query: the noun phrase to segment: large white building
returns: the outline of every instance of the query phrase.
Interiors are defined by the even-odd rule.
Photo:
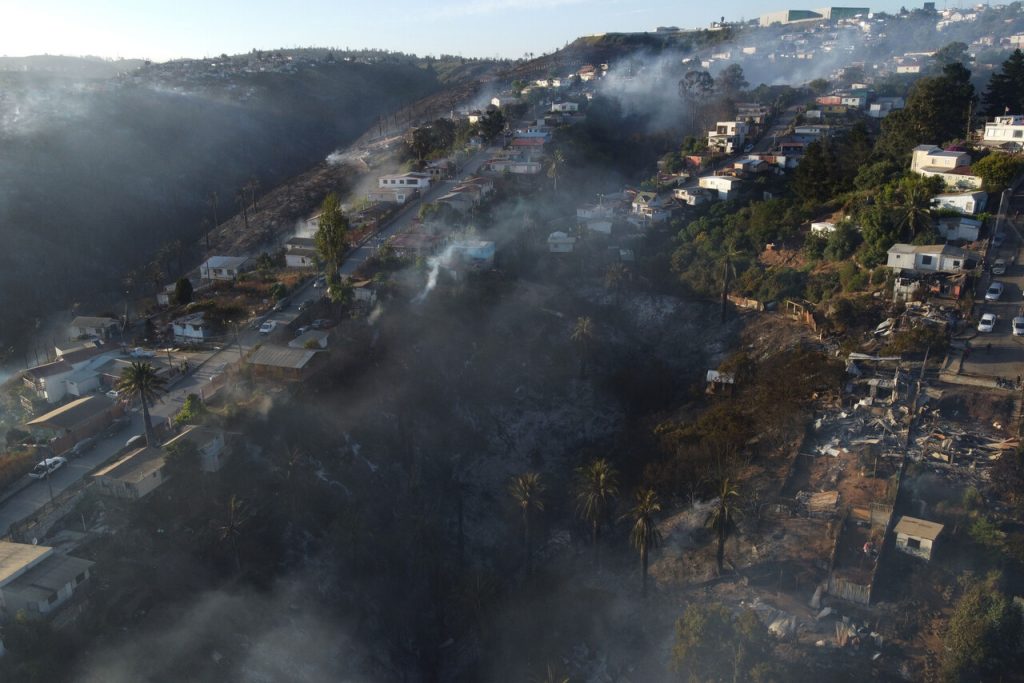
[[[716,123],[716,128],[708,132],[707,141],[709,147],[718,151],[730,154],[742,150],[749,130],[748,124],[742,121],[722,121]]]
[[[425,189],[429,188],[431,178],[430,174],[426,173],[411,172],[403,174],[380,176],[378,180],[378,187],[382,189],[406,188]]]
[[[978,189],[982,186],[982,179],[972,174],[970,169],[971,157],[966,151],[946,151],[934,145],[920,145],[915,147],[912,154],[911,171],[927,177],[941,177],[948,188],[961,190]]]
[[[997,117],[991,122],[986,123],[984,133],[984,141],[988,143],[999,144],[1010,142],[1015,142],[1019,144],[1024,144],[1024,115],[1006,115]]]

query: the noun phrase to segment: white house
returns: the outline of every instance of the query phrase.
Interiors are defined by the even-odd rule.
[[[748,125],[742,121],[725,121],[716,123],[716,128],[708,132],[707,139],[708,147],[729,154],[740,151],[743,146],[749,131]]]
[[[887,266],[897,272],[908,271],[919,273],[935,272],[940,273],[959,273],[964,269],[971,254],[961,248],[946,244],[940,245],[924,245],[894,244],[888,251]]]
[[[516,175],[535,175],[541,172],[542,168],[542,163],[535,161],[520,161],[508,159],[495,159],[488,162],[487,166],[490,171],[498,173],[502,173],[507,172]]]
[[[206,426],[188,425],[178,435],[166,442],[163,446],[164,450],[181,445],[187,445],[195,448],[198,452],[200,468],[206,472],[214,472],[220,470],[227,457],[225,435],[222,430]]]
[[[233,280],[243,273],[251,269],[252,265],[251,259],[245,257],[213,256],[199,266],[201,279],[229,281]]]
[[[982,179],[970,173],[971,157],[967,152],[959,151],[945,151],[934,145],[920,145],[913,150],[911,171],[927,177],[941,177],[948,188],[961,189],[979,189],[982,184]]]
[[[107,317],[100,317],[78,316],[73,319],[70,325],[70,338],[75,339],[86,337],[96,337],[102,339],[108,339],[117,332],[119,325],[119,321],[115,319]]]
[[[938,220],[936,226],[938,233],[946,239],[952,241],[964,241],[973,242],[978,240],[982,222],[977,220],[968,218],[964,216],[958,217],[945,217]]]
[[[935,542],[945,528],[941,524],[907,516],[902,516],[894,529],[897,549],[903,552],[930,561]]]
[[[205,313],[199,312],[174,320],[172,323],[173,334],[175,341],[184,343],[189,342],[201,342],[210,339],[214,336],[214,326],[209,322],[205,320]]]
[[[77,587],[89,579],[93,562],[61,553],[48,546],[0,541],[0,609],[7,618],[12,618],[22,610],[31,617],[40,617],[56,610],[71,597]]]
[[[736,193],[742,181],[740,179],[729,176],[704,176],[699,179],[699,187],[709,190],[717,192],[719,199],[726,200]]]
[[[811,233],[816,235],[827,236],[836,230],[836,224],[828,221],[822,221],[820,222],[811,222],[810,229]]]
[[[659,195],[653,192],[643,191],[637,193],[631,205],[631,213],[630,222],[642,224],[653,224],[665,222],[671,217],[671,201],[668,197]]]
[[[683,202],[689,206],[695,206],[711,200],[711,191],[699,187],[697,188],[677,188],[673,190],[673,197],[677,200]]]
[[[165,453],[161,448],[146,446],[131,451],[109,465],[95,472],[92,476],[101,493],[125,500],[139,500],[164,483]]]
[[[317,255],[315,244],[315,239],[307,237],[293,237],[287,241],[285,245],[286,249],[285,256],[286,266],[292,268],[310,268],[315,266]]]
[[[987,205],[988,194],[981,191],[976,192],[952,193],[936,195],[932,201],[933,208],[942,209],[949,209],[958,211],[963,214],[972,215],[984,210]]]
[[[599,233],[605,235],[611,235],[613,222],[610,218],[608,219],[594,218],[596,219],[590,219],[585,222],[585,225],[588,231]]]
[[[392,203],[402,205],[414,198],[418,193],[418,189],[414,187],[398,187],[392,188],[378,188],[367,193],[367,199],[372,202]]]
[[[992,121],[985,124],[983,141],[999,145],[1009,142],[1015,142],[1019,144],[1024,144],[1024,115],[1006,115],[996,117]]]
[[[378,177],[378,185],[379,189],[411,188],[424,190],[429,188],[431,177],[429,173],[410,172],[403,174],[386,175]]]
[[[569,236],[566,232],[556,231],[549,235],[547,240],[548,244],[549,252],[554,253],[569,253],[573,252],[577,238]]]
[[[573,113],[579,111],[579,104],[575,102],[557,102],[551,104],[551,112],[556,113]]]

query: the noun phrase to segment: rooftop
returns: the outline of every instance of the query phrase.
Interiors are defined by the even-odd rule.
[[[212,256],[203,264],[209,268],[226,268],[231,269],[238,268],[245,264],[248,259],[247,257],[219,256]]]
[[[105,477],[115,479],[133,484],[137,484],[164,467],[165,454],[162,449],[147,446],[131,452],[109,465],[94,473],[93,478]]]
[[[110,408],[114,404],[111,399],[101,394],[94,394],[73,401],[57,409],[36,418],[26,423],[29,426],[45,427],[56,430],[69,431],[81,423]]]
[[[292,369],[304,369],[318,352],[314,350],[298,349],[266,345],[259,348],[249,359],[249,364]]]
[[[6,541],[0,541],[0,586],[5,585],[47,554],[52,551],[51,547],[10,542]]]
[[[48,599],[69,583],[92,567],[94,563],[88,560],[55,552],[37,565],[32,567],[4,587],[6,591],[16,592],[22,597],[37,602]]]
[[[107,327],[112,325],[116,326],[118,322],[115,318],[103,317],[80,316],[74,318],[71,322],[70,327],[100,328]]]
[[[935,540],[945,527],[941,524],[907,516],[902,516],[894,529],[896,533],[922,539]]]

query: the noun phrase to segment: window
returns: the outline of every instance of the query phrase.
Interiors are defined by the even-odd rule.
[[[1024,137],[1024,130],[1014,130],[1013,133],[1013,137],[1018,139]]]
[[[932,265],[933,261],[933,257],[929,255],[922,255],[921,260],[922,265]]]
[[[921,543],[919,539],[911,538],[908,537],[907,542],[907,547],[913,549],[921,549]]]
[[[959,260],[953,260],[953,262],[952,263],[954,268],[960,268],[961,266],[961,261]]]

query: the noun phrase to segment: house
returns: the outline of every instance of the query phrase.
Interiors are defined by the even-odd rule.
[[[419,190],[414,187],[398,187],[394,188],[379,188],[371,190],[367,193],[367,197],[368,201],[373,202],[386,203],[402,205],[418,196]]]
[[[388,243],[399,258],[409,258],[428,257],[436,253],[440,247],[443,240],[441,236],[418,231],[403,232],[390,238]]]
[[[79,396],[95,388],[96,384],[88,385],[89,373],[86,368],[93,363],[93,359],[111,352],[110,348],[105,346],[100,342],[89,342],[79,346],[63,349],[57,348],[57,360],[27,369],[22,376],[22,382],[35,393],[36,398],[51,404],[59,402],[68,394]]]
[[[219,429],[207,426],[195,425],[188,425],[176,436],[165,443],[163,447],[165,451],[180,446],[194,447],[198,451],[200,468],[205,472],[214,472],[220,470],[227,458],[228,454],[226,447],[225,433]]]
[[[459,263],[474,267],[489,267],[493,265],[495,254],[495,245],[494,241],[474,240],[457,240],[452,243],[446,252],[447,256],[448,267]]]
[[[353,299],[356,303],[371,307],[377,302],[377,294],[372,280],[361,280],[357,281],[350,281],[353,293]]]
[[[953,193],[936,195],[932,200],[933,207],[937,209],[951,209],[967,215],[973,215],[985,209],[987,205],[988,194],[981,191],[975,192]]]
[[[605,219],[610,220],[614,212],[613,207],[600,204],[594,204],[592,205],[585,205],[577,208],[577,218],[580,222],[594,219]]]
[[[579,111],[579,104],[575,102],[556,102],[551,104],[551,108],[550,111],[554,113],[574,113]]]
[[[246,257],[212,256],[200,266],[200,275],[202,279],[211,280],[232,281],[243,273],[253,268],[252,260]]]
[[[1024,115],[1014,115],[996,116],[993,121],[986,123],[983,138],[984,142],[996,145],[1002,145],[1006,143],[1016,143],[1020,145],[1024,144]]]
[[[973,254],[961,248],[946,244],[938,245],[914,245],[897,243],[888,250],[887,266],[892,269],[898,274],[905,271],[920,273],[958,273],[969,268],[968,264],[974,259]]]
[[[451,177],[456,165],[450,159],[440,159],[428,162],[424,171],[430,175],[432,183]]]
[[[521,103],[521,99],[512,94],[494,96],[490,101],[491,106],[498,108],[507,107]]]
[[[436,200],[434,204],[446,205],[459,213],[465,213],[474,207],[476,203],[475,199],[472,194],[452,191]]]
[[[119,321],[113,318],[105,317],[96,317],[80,316],[74,318],[70,324],[70,339],[77,339],[89,337],[103,339],[109,339],[116,334],[120,326]]]
[[[735,386],[735,376],[730,373],[723,373],[717,370],[709,369],[706,373],[706,393],[710,394],[723,393],[727,393],[731,394]]]
[[[938,233],[946,239],[952,241],[962,241],[973,242],[978,240],[980,229],[982,224],[981,221],[968,218],[964,216],[958,217],[945,217],[938,220],[936,226]]]
[[[610,218],[606,219],[595,218],[584,221],[584,224],[588,231],[607,235],[611,234],[613,222]]]
[[[87,396],[77,399],[27,422],[25,426],[35,433],[41,432],[50,437],[50,446],[54,453],[61,453],[69,449],[81,440],[98,434],[112,423],[115,416],[122,414],[122,409],[110,398],[102,394],[92,394]]]
[[[696,206],[712,200],[711,191],[698,187],[696,188],[677,188],[673,190],[673,198],[690,206]]]
[[[631,211],[630,222],[637,224],[655,224],[667,221],[671,216],[671,198],[648,191],[641,191],[636,194],[631,205]]]
[[[835,231],[837,227],[835,223],[828,221],[821,221],[819,222],[812,222],[810,226],[810,230],[812,234],[823,236],[826,236]]]
[[[321,350],[327,348],[330,335],[329,331],[325,330],[308,330],[288,343],[288,348],[299,349],[306,349]]]
[[[295,382],[301,382],[306,380],[315,373],[328,355],[322,351],[307,349],[298,349],[268,345],[264,345],[258,349],[248,358],[247,363],[252,369],[254,376],[274,381]]]
[[[738,152],[742,149],[749,131],[749,125],[742,121],[725,121],[716,123],[716,128],[708,132],[707,139],[707,144],[711,148],[727,154]]]
[[[573,252],[577,238],[569,236],[566,232],[556,231],[549,235],[547,240],[548,244],[549,252],[554,253],[569,253]]]
[[[894,531],[896,538],[896,548],[905,553],[927,560],[931,560],[935,542],[943,530],[944,526],[938,523],[907,516],[902,516],[896,525]]]
[[[893,111],[903,109],[905,105],[905,100],[901,97],[880,97],[870,104],[867,113],[869,117],[876,118],[883,118]]]
[[[927,177],[941,177],[949,189],[979,189],[982,185],[982,179],[970,173],[971,156],[966,152],[955,150],[946,151],[934,145],[920,145],[913,150],[911,171]]]
[[[508,159],[495,159],[487,162],[486,167],[492,172],[499,173],[503,173],[507,172],[514,175],[534,175],[539,174],[542,170],[542,164],[537,161],[524,161]]]
[[[54,612],[71,597],[76,589],[89,579],[93,562],[58,552],[55,548],[47,546],[0,541],[0,611],[9,619],[22,612],[34,617],[40,617]]]
[[[293,237],[286,242],[285,246],[286,250],[285,255],[286,266],[292,268],[310,268],[315,267],[316,263],[317,253],[315,243],[315,239],[306,237]]]
[[[198,343],[206,341],[215,337],[215,325],[206,319],[204,312],[197,312],[172,321],[172,330],[175,341],[181,343]]]
[[[393,189],[398,188],[424,190],[428,189],[431,181],[430,173],[411,172],[403,174],[386,175],[378,177],[378,189]]]
[[[704,176],[699,179],[699,187],[716,192],[720,200],[726,200],[735,195],[742,181],[740,179],[728,176]]]
[[[521,136],[513,139],[511,143],[512,150],[520,155],[523,160],[535,160],[543,155],[544,147],[547,142],[546,137],[534,136]]]
[[[164,483],[165,451],[158,447],[145,446],[131,451],[114,462],[91,475],[101,493],[124,500],[136,500],[141,499]]]

